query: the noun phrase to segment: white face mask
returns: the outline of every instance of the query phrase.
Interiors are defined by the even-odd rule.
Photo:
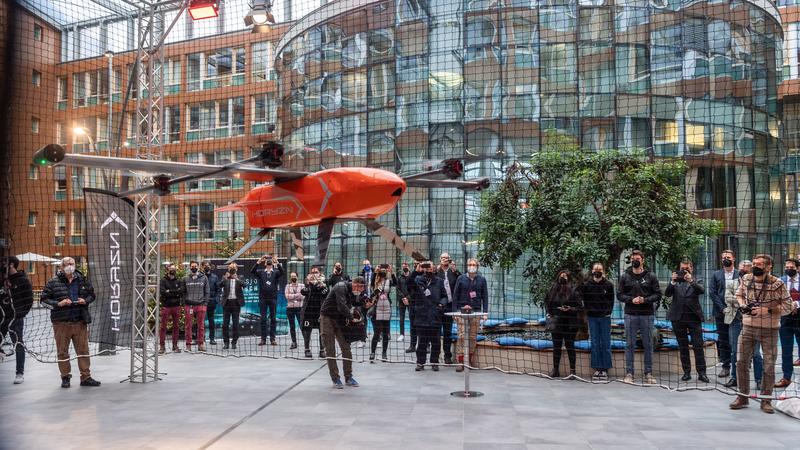
[[[72,275],[75,271],[75,266],[73,265],[66,265],[68,266],[64,266],[63,270],[66,275]]]
[[[467,270],[468,270],[468,273],[475,274],[473,273],[477,273],[478,269],[476,266],[469,266]]]

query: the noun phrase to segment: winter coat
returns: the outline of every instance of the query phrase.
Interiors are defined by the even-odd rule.
[[[208,278],[203,273],[198,271],[196,274],[186,276],[183,280],[186,289],[185,304],[189,306],[194,306],[207,305],[209,301],[210,289]]]
[[[762,283],[755,282],[753,274],[746,274],[742,279],[736,294],[736,300],[741,305],[751,305],[755,307],[764,307],[769,309],[769,313],[755,316],[749,314],[743,315],[743,325],[756,328],[769,328],[776,329],[780,328],[780,318],[793,312],[797,309],[785,284],[778,278],[772,275],[766,275]]]
[[[51,322],[75,322],[82,321],[86,323],[91,323],[91,317],[87,306],[95,300],[95,295],[93,287],[89,281],[81,272],[76,270],[74,273],[73,279],[70,283],[63,271],[49,280],[42,291],[40,301],[53,307],[51,314]],[[69,299],[73,300],[73,304],[62,306],[58,306],[59,301]],[[79,305],[74,303],[79,298],[83,298],[87,304]]]
[[[468,274],[462,274],[456,281],[453,293],[452,311],[456,312],[466,305],[470,305],[473,312],[488,312],[488,287],[486,279],[480,274],[476,274],[474,279],[470,278]]]
[[[393,279],[388,279],[384,281],[383,286],[376,286],[375,291],[373,291],[373,301],[375,301],[375,313],[374,320],[384,320],[386,321],[391,320],[392,307],[389,295],[393,284]],[[378,289],[381,290],[380,294],[377,293]]]
[[[220,296],[222,293],[221,281],[219,277],[212,271],[208,271],[210,272],[205,273],[209,283],[209,297],[208,307],[215,307],[220,300]]]
[[[329,317],[334,318],[337,322],[341,323],[352,320],[353,318],[350,308],[355,302],[355,296],[352,290],[351,283],[341,282],[331,288],[322,303],[320,310],[320,314]]]
[[[329,288],[343,281],[346,282],[350,282],[351,280],[349,276],[343,272],[339,274],[332,273],[328,278],[328,282],[327,283]]]
[[[413,300],[414,308],[414,326],[422,328],[437,328],[441,326],[442,320],[442,311],[444,311],[444,305],[447,301],[447,296],[444,288],[443,279],[435,275],[429,279],[424,276],[422,272],[413,272],[407,286],[409,294]]]
[[[183,304],[186,293],[186,287],[183,280],[176,277],[174,278],[167,277],[161,278],[160,285],[160,302],[162,307],[175,307],[180,306]]]
[[[584,282],[579,289],[586,313],[587,317],[607,317],[611,315],[613,310],[615,300],[614,293],[614,285],[607,279],[603,277],[600,281],[596,281],[592,278]]]
[[[235,283],[234,285],[235,299],[229,299],[229,295],[231,290],[231,278],[228,278],[221,282],[222,290],[222,295],[220,302],[223,306],[223,308],[231,309],[232,308],[239,308],[243,307],[245,303],[243,286],[244,288],[244,283],[237,278],[234,279]]]
[[[645,269],[639,274],[634,273],[631,267],[620,277],[617,288],[617,299],[621,302],[625,304],[624,313],[630,315],[654,315],[661,298],[661,292],[659,282],[655,275]],[[633,304],[633,298],[640,296],[644,298],[644,303],[640,304]]]
[[[285,288],[285,296],[287,300],[287,308],[301,308],[303,305],[303,301],[305,297],[302,292],[305,288],[304,283],[288,283]]]
[[[33,294],[32,285],[24,271],[19,271],[8,276],[8,288],[4,284],[0,284],[0,306],[4,313],[3,317],[8,318],[21,319],[25,317],[32,308],[33,300]]]
[[[579,312],[583,307],[583,303],[580,296],[580,292],[577,288],[570,284],[566,285],[566,296],[562,291],[562,286],[557,284],[551,288],[545,301],[545,306],[547,314],[557,319],[557,325],[562,328],[572,328],[577,329],[580,324],[580,319]],[[557,308],[562,306],[568,306],[572,308],[568,311],[563,311]]]
[[[255,264],[251,270],[251,273],[258,279],[259,295],[259,300],[269,300],[273,301],[277,299],[278,294],[279,284],[283,276],[283,271],[282,266],[275,265],[271,271],[267,271],[265,265],[261,264]]]
[[[328,294],[329,290],[328,286],[323,282],[320,283],[310,283],[305,285],[300,294],[305,296],[301,311],[301,323],[303,328],[319,328],[320,310],[322,303]]]
[[[665,296],[673,298],[667,314],[667,318],[672,321],[693,322],[703,322],[704,316],[699,298],[705,291],[700,280],[694,279],[691,283],[683,281],[669,284],[665,292]]]

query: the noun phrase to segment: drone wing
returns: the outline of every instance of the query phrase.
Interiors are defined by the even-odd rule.
[[[466,191],[480,191],[489,187],[489,178],[483,178],[460,181],[462,180],[443,180],[422,178],[406,179],[407,187],[445,188],[455,188]]]

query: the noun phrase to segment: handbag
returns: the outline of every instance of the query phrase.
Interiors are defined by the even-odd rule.
[[[548,332],[552,332],[556,330],[557,318],[554,316],[547,316],[546,318],[545,327],[545,331]]]

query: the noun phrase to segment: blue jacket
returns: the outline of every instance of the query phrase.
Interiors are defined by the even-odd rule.
[[[456,281],[453,296],[452,311],[457,312],[462,307],[466,305],[470,305],[474,311],[488,312],[488,287],[486,279],[480,274],[476,274],[475,278],[471,279],[468,274],[461,274]]]
[[[219,277],[212,271],[207,273],[209,285],[210,295],[209,293],[210,298],[208,306],[215,306],[220,300],[220,296],[222,292],[222,285]]]
[[[259,293],[259,300],[276,300],[279,292],[279,284],[283,276],[283,271],[282,266],[276,265],[273,268],[271,272],[267,272],[264,264],[255,264],[251,270],[251,273],[258,279]]]
[[[443,284],[443,280],[435,275],[431,279],[427,279],[421,272],[413,272],[407,283],[407,290],[414,308],[414,327],[435,328],[441,327],[442,319],[442,312],[447,301],[447,295]]]
[[[724,269],[720,269],[712,274],[712,277],[709,284],[709,291],[708,293],[712,301],[713,307],[713,315],[720,318],[724,316],[724,310],[726,306],[725,301],[725,293],[726,283]],[[733,271],[733,279],[735,280],[739,279],[739,271],[735,268]]]

